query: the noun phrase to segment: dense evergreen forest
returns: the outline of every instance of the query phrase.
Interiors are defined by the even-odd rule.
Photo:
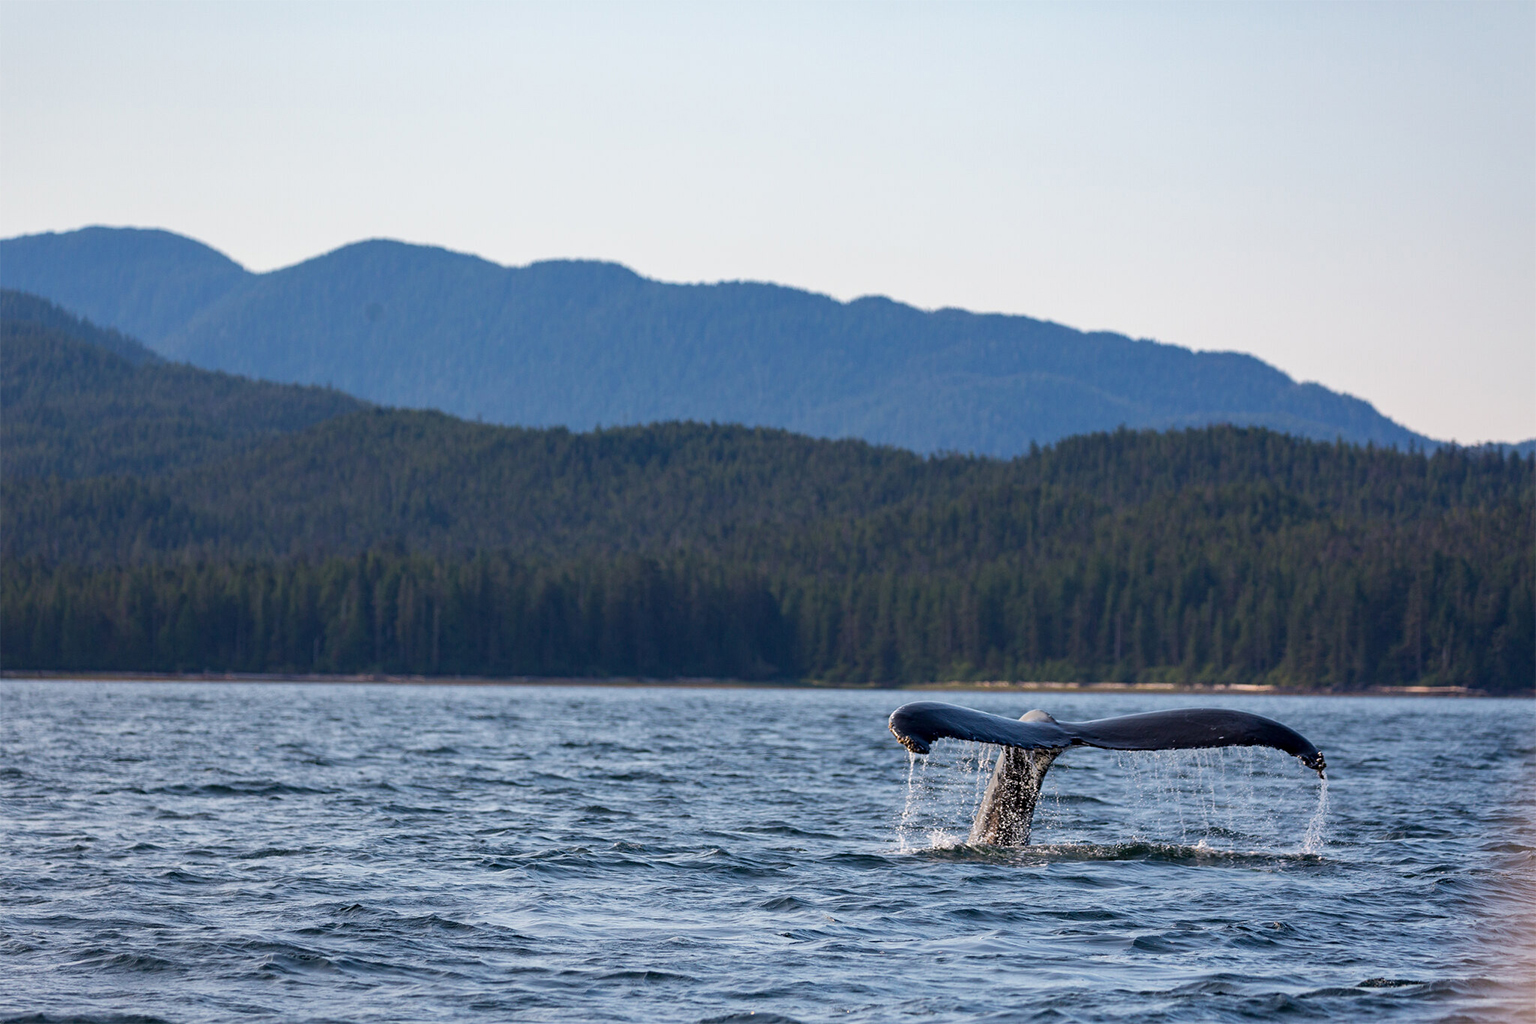
[[[1536,677],[1536,459],[1449,447],[1430,454],[1307,441],[1251,427],[1075,436],[1011,461],[958,456],[928,457],[853,441],[820,441],[781,431],[683,422],[583,433],[486,426],[432,413],[367,408],[326,390],[278,387],[161,363],[130,364],[84,342],[6,323],[0,658],[5,668],[532,675],[713,676],[879,682],[959,678],[1251,682],[1343,690],[1379,685],[1460,684],[1496,691],[1530,690]],[[133,421],[179,427],[127,430]]]

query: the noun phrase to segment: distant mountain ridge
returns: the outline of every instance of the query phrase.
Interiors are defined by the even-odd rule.
[[[553,261],[512,268],[447,250],[380,240],[356,243],[293,266],[257,275],[203,244],[160,230],[90,228],[0,240],[0,284],[42,295],[90,319],[140,338],[163,357],[274,381],[330,385],[369,401],[526,426],[594,427],[684,419],[778,427],[820,437],[855,437],[923,452],[957,451],[1008,457],[1067,436],[1119,427],[1165,429],[1219,423],[1260,426],[1304,437],[1432,448],[1437,443],[1384,417],[1365,401],[1292,379],[1250,355],[1205,353],[1105,332],[1085,332],[1026,317],[913,308],[881,297],[847,302],[771,284],[675,285],[649,280],[611,262]]]

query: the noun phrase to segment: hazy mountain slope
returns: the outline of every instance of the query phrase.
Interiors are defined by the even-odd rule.
[[[161,361],[161,357],[140,342],[114,329],[100,327],[71,313],[36,295],[0,288],[0,322],[9,334],[55,331],[71,339],[105,349],[134,365]]]
[[[283,381],[327,383],[378,403],[431,408],[503,423],[586,427],[683,419],[775,426],[818,436],[860,438],[922,451],[955,450],[1008,456],[1065,436],[1120,426],[1161,428],[1223,422],[1258,425],[1309,437],[1395,445],[1432,444],[1352,397],[1296,382],[1258,359],[1234,353],[1202,353],[1108,333],[1087,333],[1025,317],[920,310],[877,297],[842,303],[808,292],[762,284],[671,285],[648,280],[613,264],[560,261],[513,269],[445,250],[381,241],[359,243],[270,274],[245,275],[211,250],[172,245],[159,233],[123,232],[117,279],[102,271],[110,241],[96,229],[87,248],[72,235],[34,236],[0,243],[4,279],[46,294],[93,292],[82,310],[117,309],[157,328],[141,335],[159,352],[197,365]],[[67,280],[71,246],[89,253],[77,278]],[[156,268],[170,265],[175,254],[174,278],[163,282]]]
[[[0,286],[40,295],[98,324],[112,327],[158,348],[158,340],[183,326],[196,312],[254,275],[211,247],[164,230],[91,227],[75,231],[24,236],[0,241]]]
[[[267,383],[163,361],[128,337],[100,329],[34,297],[0,291],[0,347],[5,355],[0,380],[0,446],[7,485],[29,477],[80,477],[107,474],[155,474],[229,457],[264,439],[305,428],[330,417],[364,408],[366,404],[331,389]]]

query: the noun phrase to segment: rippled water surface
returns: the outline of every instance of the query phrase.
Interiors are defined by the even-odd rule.
[[[824,690],[11,682],[0,684],[4,828],[0,1019],[133,1021],[824,1020],[1527,1020],[1535,1015],[1532,944],[1536,722],[1531,701],[953,694],[941,698],[1013,716],[1037,705],[1067,720],[1199,704],[1237,707],[1284,720],[1327,752],[1330,788],[1283,754],[1248,750],[1126,755],[1073,749],[1049,773],[1031,848],[1005,851],[963,845],[990,750],[947,741],[914,762],[884,728],[888,712],[917,693]]]

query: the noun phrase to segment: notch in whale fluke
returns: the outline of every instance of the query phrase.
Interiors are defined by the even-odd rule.
[[[942,702],[922,701],[902,705],[891,714],[888,726],[901,744],[914,753],[927,754],[933,741],[945,737],[989,743],[1028,750],[1059,750],[1078,745],[1121,750],[1193,749],[1232,746],[1267,746],[1297,757],[1304,765],[1324,776],[1326,765],[1322,752],[1298,733],[1279,722],[1249,713],[1224,709],[1190,708],[1116,717],[1079,723],[1059,722],[1042,712],[1032,712],[1020,721]]]

